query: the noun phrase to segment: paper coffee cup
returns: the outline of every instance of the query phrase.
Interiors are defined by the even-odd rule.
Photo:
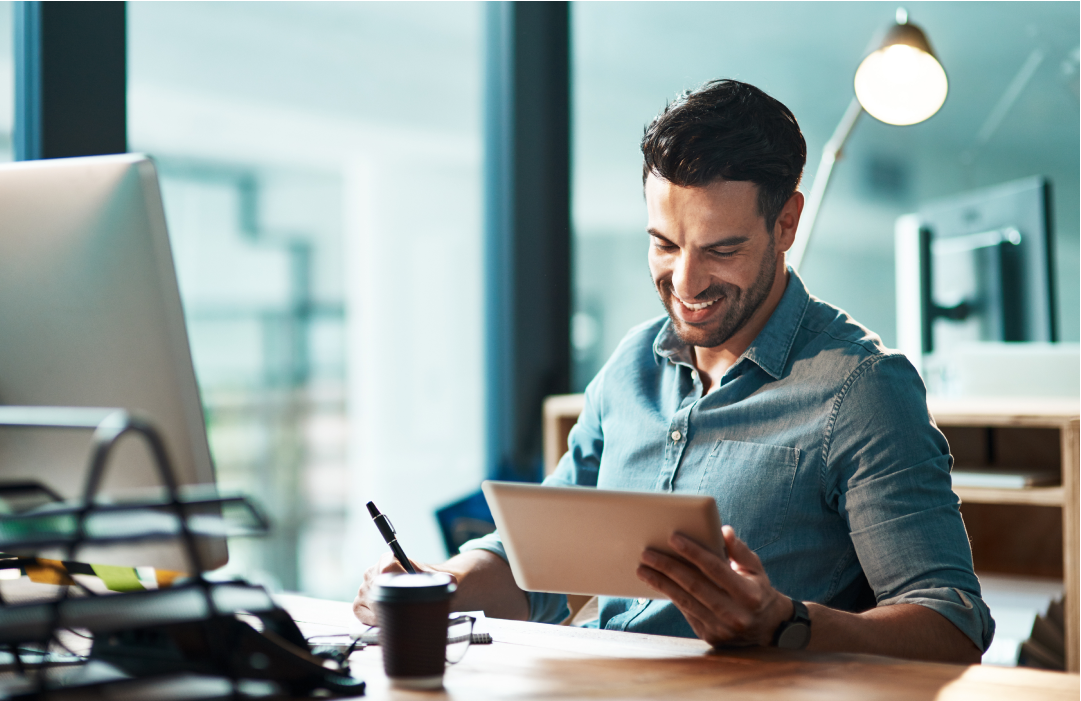
[[[429,689],[442,687],[446,656],[448,621],[451,597],[455,589],[450,576],[442,573],[418,573],[414,574],[383,574],[376,579],[374,596],[379,627],[379,638],[385,672],[393,685],[400,688]]]

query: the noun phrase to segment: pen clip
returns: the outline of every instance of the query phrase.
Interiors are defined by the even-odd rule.
[[[396,530],[393,525],[389,518],[385,514],[381,514],[391,534],[396,534]]]

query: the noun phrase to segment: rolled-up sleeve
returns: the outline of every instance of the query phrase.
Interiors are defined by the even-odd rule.
[[[953,623],[982,650],[988,649],[996,626],[982,597],[979,582],[974,573],[970,546],[950,477],[952,461],[946,441],[929,416],[923,383],[906,357],[898,355],[875,355],[862,362],[842,388],[835,403],[826,444],[824,483],[847,522],[855,551],[879,605],[916,604],[931,608]]]
[[[566,596],[561,594],[525,591],[529,604],[529,620],[534,622],[559,623],[569,615],[569,609]],[[460,548],[461,553],[476,550],[484,550],[494,553],[506,561],[508,560],[505,549],[498,532],[494,532],[480,538],[469,541]]]
[[[568,451],[564,454],[553,473],[544,480],[543,484],[551,486],[596,486],[598,472],[603,445],[600,416],[600,396],[604,373],[603,371],[587,386],[583,410],[568,436]],[[526,591],[530,609],[529,621],[552,623],[558,623],[569,615],[566,596],[562,594]],[[507,555],[499,533],[497,531],[483,537],[469,541],[460,548],[460,553],[475,550],[485,550],[495,554],[507,561]]]

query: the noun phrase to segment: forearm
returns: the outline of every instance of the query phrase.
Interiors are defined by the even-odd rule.
[[[449,573],[457,577],[457,590],[452,601],[453,609],[459,611],[481,610],[489,617],[517,620],[527,620],[530,612],[527,595],[516,584],[509,566],[500,556],[485,550],[473,550],[454,557],[442,564],[432,566],[432,569]]]
[[[915,604],[900,604],[878,607],[859,614],[848,613],[808,602],[812,635],[807,650],[875,654],[928,661],[967,664],[979,664],[981,657],[980,651],[966,635],[952,623],[934,610]]]

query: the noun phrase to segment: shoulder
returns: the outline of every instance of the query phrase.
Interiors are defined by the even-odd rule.
[[[832,386],[839,400],[857,384],[863,392],[875,394],[912,391],[922,399],[924,394],[923,382],[918,373],[905,355],[899,351],[886,347],[878,335],[858,322],[844,310],[811,296],[801,322],[790,362],[793,373],[806,377],[811,376]]]
[[[861,358],[889,352],[878,335],[858,322],[845,311],[811,295],[801,325],[804,343],[824,351],[840,350],[854,353]]]
[[[828,405],[828,416],[824,426],[822,450],[824,471],[842,465],[848,470],[860,470],[864,477],[899,466],[914,464],[948,455],[948,448],[933,423],[926,402],[926,391],[922,378],[906,355],[883,344],[879,337],[840,309],[812,297],[801,325],[800,334],[802,343],[793,366],[795,374],[802,363],[802,378],[818,386],[821,400]]]
[[[800,324],[789,363],[794,372],[804,371],[820,378],[830,377],[839,382],[844,382],[868,367],[890,358],[897,358],[907,363],[904,355],[885,346],[878,335],[858,322],[844,310],[811,296]]]
[[[879,336],[859,323],[843,310],[812,297],[801,325],[802,344],[798,355],[817,368],[816,374],[829,376],[834,380],[835,411],[845,409],[849,412],[873,411],[877,414],[891,413],[887,406],[909,413],[927,415],[925,386],[917,370],[903,353],[885,346]]]

